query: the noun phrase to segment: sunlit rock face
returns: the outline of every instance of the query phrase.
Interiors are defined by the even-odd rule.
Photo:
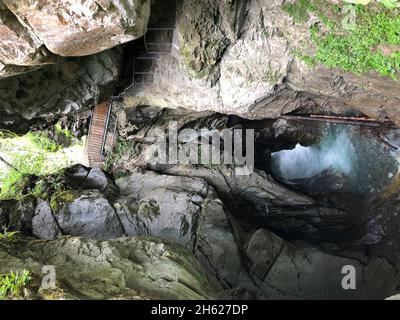
[[[64,56],[79,56],[93,54],[110,48],[118,44],[133,40],[141,36],[145,33],[150,10],[150,1],[144,0],[129,1],[107,0],[98,1],[88,0],[35,1],[24,2],[20,1],[7,0],[4,1],[10,10],[22,21],[26,21],[28,27],[46,46],[51,52]]]
[[[225,0],[218,1],[206,0],[184,0],[177,17],[177,35],[172,56],[163,57],[156,71],[158,82],[144,86],[142,93],[134,98],[128,98],[127,103],[133,106],[140,104],[171,108],[183,107],[188,109],[200,111],[208,110],[230,114],[235,114],[248,118],[274,118],[303,107],[319,114],[322,109],[329,112],[342,113],[354,109],[371,117],[380,119],[388,117],[399,125],[400,115],[397,107],[400,103],[398,95],[399,82],[373,72],[362,74],[355,74],[336,69],[329,69],[321,65],[310,67],[295,54],[301,48],[307,48],[311,52],[316,49],[310,37],[309,26],[317,24],[319,17],[312,16],[303,23],[297,23],[283,9],[284,4],[290,2],[281,0],[269,1]]]
[[[0,78],[15,75],[35,68],[47,62],[51,62],[53,59],[51,53],[47,51],[37,39],[34,39],[27,29],[24,27],[5,5],[2,1],[0,4]]]
[[[5,0],[0,5],[0,77],[11,76],[33,70],[41,65],[55,62],[56,55],[65,56],[84,56],[94,54],[111,48],[123,43],[139,38],[145,34],[150,13],[150,0],[106,0],[96,1],[90,0],[30,1],[21,1]]]

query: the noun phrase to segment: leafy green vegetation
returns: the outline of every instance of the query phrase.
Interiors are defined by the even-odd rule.
[[[105,162],[105,171],[110,171],[113,165],[120,159],[125,156],[132,158],[136,152],[137,151],[137,147],[136,142],[123,139],[119,139],[116,145],[112,151],[108,152]]]
[[[40,149],[44,150],[48,152],[56,152],[59,150],[60,146],[46,135],[45,133],[39,132],[30,132],[26,135],[36,147]]]
[[[379,0],[379,2],[389,9],[400,7],[400,1],[398,0]],[[363,5],[367,5],[373,1],[374,0],[345,0],[345,2],[352,3],[360,4]]]
[[[340,8],[336,5],[319,0],[299,0],[295,2],[283,5],[283,10],[289,14],[293,18],[296,23],[303,23],[309,20],[310,16],[310,13],[314,13],[325,25],[331,28],[333,27],[333,23],[328,17],[324,9],[325,8],[331,9],[336,12]]]
[[[12,272],[12,271],[8,274],[0,275],[0,300],[13,299],[20,299],[21,297],[23,288],[27,286],[31,281],[31,273],[27,270],[23,270],[19,272]]]
[[[327,4],[322,8],[320,0],[300,0],[293,4],[285,5],[285,11],[292,16],[296,22],[304,22],[308,20],[307,14],[313,13],[320,18],[321,23],[314,25],[310,28],[311,38],[316,45],[316,53],[312,55],[297,52],[295,53],[309,65],[322,64],[331,68],[337,67],[346,71],[360,74],[375,70],[382,75],[397,79],[400,68],[400,20],[399,9],[394,8],[396,1],[392,1],[392,5],[387,2],[382,4],[393,9],[388,9],[383,6],[373,5],[368,6],[352,4],[340,7]],[[342,22],[346,14],[349,14],[350,10],[354,11],[356,20],[352,28],[345,28]]]
[[[65,138],[74,143],[69,147],[62,147],[47,137],[44,133],[38,132],[31,132],[23,136],[16,135],[7,131],[0,131],[0,200],[15,199],[19,200],[26,196],[31,196],[43,198],[48,197],[48,187],[54,191],[58,191],[63,188],[57,185],[59,181],[55,178],[48,183],[43,177],[54,174],[57,178],[57,173],[74,164],[83,162],[83,143],[73,138],[72,133],[67,130],[57,126],[56,125],[55,130],[63,145],[67,144]]]
[[[32,196],[36,198],[46,198],[46,183],[44,180],[40,180],[36,182],[35,187],[34,187],[32,192]]]
[[[381,3],[388,8],[391,9],[400,7],[400,1],[398,0],[380,0]]]
[[[63,145],[68,146],[73,142],[75,138],[72,132],[66,128],[62,128],[60,124],[59,123],[54,126],[56,135]]]
[[[65,128],[63,129],[61,125],[62,124],[57,123],[55,126],[55,130],[57,134],[62,134],[72,139],[74,137],[72,132],[69,130]]]
[[[9,233],[6,229],[6,231],[3,232],[5,233],[0,233],[0,240],[5,240],[10,241],[14,240],[15,236],[19,233],[18,231],[10,232]]]
[[[309,2],[307,1],[300,0],[300,1],[293,3],[288,3],[283,6],[284,11],[288,13],[293,18],[296,23],[301,23],[306,22],[310,18],[309,11]]]
[[[43,173],[44,161],[44,157],[42,154],[30,155],[25,154],[15,158],[15,161],[13,161],[13,165],[15,169],[10,170],[7,174],[2,181],[2,185],[0,193],[0,200],[13,199],[19,199],[24,196],[24,192],[26,188],[29,183],[29,176],[34,175],[39,176]]]
[[[358,73],[363,73],[374,70],[385,76],[390,76],[396,79],[396,74],[400,69],[400,47],[392,53],[388,54],[384,54],[378,45],[395,46],[400,45],[400,16],[396,17],[385,11],[377,12],[372,13],[363,7],[357,7],[358,21],[354,29],[351,30],[345,35],[335,32],[330,32],[323,35],[312,33],[312,38],[318,46],[317,52],[314,58],[318,62],[330,67],[339,67],[346,71]]]

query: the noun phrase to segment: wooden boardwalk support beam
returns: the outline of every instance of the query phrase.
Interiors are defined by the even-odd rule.
[[[360,125],[377,127],[382,126],[396,127],[394,123],[387,119],[381,121],[365,117],[353,117],[339,116],[317,115],[283,115],[279,118],[290,120],[314,121],[318,122],[333,123],[352,125]]]

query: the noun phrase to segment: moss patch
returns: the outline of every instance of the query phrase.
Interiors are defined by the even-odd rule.
[[[310,2],[308,1],[301,0],[294,3],[288,3],[284,5],[283,6],[283,10],[289,15],[293,18],[296,23],[303,23],[309,20],[310,17],[309,12],[312,8],[310,6]]]
[[[62,207],[73,202],[77,197],[77,193],[75,191],[71,190],[64,190],[66,191],[61,191],[56,193],[52,195],[50,202],[50,205],[54,213],[58,212]]]
[[[60,288],[57,288],[53,289],[40,289],[38,293],[42,300],[65,300],[66,298],[64,290]]]

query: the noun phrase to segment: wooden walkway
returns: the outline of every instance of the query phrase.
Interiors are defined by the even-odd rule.
[[[121,103],[123,96],[134,96],[143,89],[146,84],[151,84],[155,82],[155,70],[162,55],[171,54],[175,37],[176,8],[176,0],[158,0],[152,8],[159,11],[157,14],[152,14],[154,20],[150,19],[147,31],[143,38],[143,43],[140,47],[133,60],[133,78],[130,86],[117,96],[110,98],[110,102],[104,102],[97,106],[93,109],[85,149],[88,166],[104,169],[106,153],[111,151],[117,140],[117,118],[115,111],[121,108]],[[154,18],[164,16],[162,20]]]
[[[96,167],[103,168],[105,158],[102,152],[104,144],[104,138],[106,133],[109,114],[109,110],[110,106],[108,102],[104,102],[99,105],[95,107],[93,111],[87,139],[86,144],[85,151],[87,155],[88,159],[88,163],[90,167]]]

